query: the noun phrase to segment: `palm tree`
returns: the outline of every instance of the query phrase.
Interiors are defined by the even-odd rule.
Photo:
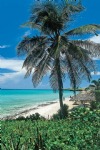
[[[74,91],[84,77],[90,81],[91,77],[90,71],[94,70],[94,64],[91,58],[91,56],[96,56],[100,55],[100,44],[96,44],[93,42],[86,40],[71,40],[71,36],[83,35],[86,34],[93,33],[97,35],[96,31],[100,30],[100,25],[93,24],[87,25],[82,26],[71,30],[70,31],[68,30],[69,24],[72,20],[72,15],[80,12],[84,9],[83,8],[79,2],[75,5],[69,4],[60,6],[60,4],[57,5],[52,2],[47,2],[45,3],[39,3],[34,8],[33,6],[31,16],[29,21],[23,25],[34,29],[38,29],[40,31],[40,35],[31,37],[26,37],[21,41],[17,47],[17,51],[19,55],[24,54],[26,54],[26,58],[24,62],[23,67],[25,67],[27,71],[25,77],[28,77],[32,72],[32,80],[34,87],[35,87],[39,84],[42,79],[44,75],[48,73],[49,70],[50,74],[50,83],[53,90],[58,90],[59,92],[59,98],[62,117],[63,119],[63,84],[66,74],[67,73],[70,79],[72,88],[74,88]],[[34,69],[33,73],[32,71]]]
[[[90,82],[94,84],[89,85],[95,88],[95,90],[100,90],[100,78],[97,80],[93,80]]]

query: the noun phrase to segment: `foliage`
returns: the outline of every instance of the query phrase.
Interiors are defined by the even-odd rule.
[[[97,90],[100,90],[100,78],[97,80],[92,80],[91,84],[92,83],[90,86],[90,87],[94,87],[96,91]]]
[[[44,119],[45,121],[45,118],[38,113],[34,113],[36,114],[33,114],[29,116],[25,117],[21,116],[16,119],[17,120],[27,120],[25,121],[30,120],[32,121],[37,120],[43,120]]]
[[[100,103],[100,90],[95,90],[95,95],[96,101]]]
[[[14,120],[16,121],[2,121],[2,125],[1,136],[2,134],[1,143],[1,149],[4,150],[97,150],[99,149],[99,145],[100,131],[99,132],[100,126],[100,119],[99,114],[100,116],[100,111],[98,110],[93,111],[89,111],[89,109],[83,108],[77,108],[76,110],[72,111],[72,114],[71,114],[69,119],[59,120],[38,120],[33,122],[29,119],[28,121],[21,120],[23,121]]]
[[[64,104],[63,106],[63,110],[64,118],[67,118],[68,116],[68,105]],[[53,119],[61,119],[62,118],[61,113],[61,109],[59,109],[56,115],[55,113],[52,118]]]
[[[27,119],[23,116],[19,116],[19,117],[15,119],[21,121],[19,120],[23,120]]]
[[[100,102],[94,101],[93,100],[90,104],[90,110],[96,110],[94,109],[99,110],[100,108]]]
[[[90,111],[89,108],[83,107],[77,107],[73,109],[70,115],[70,118],[73,119],[80,119],[82,121],[87,120],[88,121],[92,121],[96,119],[95,111],[96,112],[98,112],[98,110]],[[98,119],[98,118],[97,117],[97,119]]]

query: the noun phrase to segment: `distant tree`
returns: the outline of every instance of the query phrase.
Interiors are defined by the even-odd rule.
[[[93,33],[97,35],[96,31],[100,30],[100,25],[93,24],[87,25],[82,26],[71,30],[69,31],[68,29],[70,21],[72,24],[72,16],[77,13],[82,12],[83,8],[80,3],[75,4],[77,5],[72,4],[68,4],[64,5],[56,4],[52,2],[48,2],[46,3],[39,3],[32,8],[32,11],[31,16],[29,21],[22,26],[24,26],[29,27],[33,29],[38,29],[39,32],[40,30],[40,35],[31,37],[26,37],[21,41],[17,47],[17,51],[19,55],[24,54],[26,54],[26,58],[24,62],[23,67],[25,67],[27,71],[25,77],[28,77],[32,72],[32,77],[32,81],[35,88],[39,83],[40,83],[44,75],[48,73],[49,70],[50,74],[50,80],[51,86],[54,90],[58,90],[59,92],[59,98],[62,117],[62,119],[64,115],[63,110],[63,82],[66,75],[66,73],[68,73],[71,83],[73,89],[75,90],[80,83],[83,78],[86,77],[90,82],[91,76],[90,72],[95,69],[94,68],[93,59],[92,61],[91,56],[100,56],[100,44],[95,44],[95,43],[88,40],[75,40],[75,36]],[[74,36],[74,40],[71,40],[71,36]],[[32,71],[33,69],[34,68],[33,74]]]
[[[92,80],[91,84],[92,83],[94,83],[89,86],[96,88],[94,89],[99,90],[100,90],[100,78],[97,80]]]

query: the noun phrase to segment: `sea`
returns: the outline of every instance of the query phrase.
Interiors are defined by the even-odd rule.
[[[42,104],[51,103],[49,102],[54,102],[58,101],[59,97],[59,96],[58,92],[54,92],[53,90],[49,89],[48,90],[42,89],[33,89],[29,90],[31,89],[25,90],[27,89],[23,90],[15,89],[11,90],[10,88],[10,90],[6,89],[0,89],[0,118],[2,118],[13,115],[18,114],[26,110],[28,110],[32,108],[34,108]],[[63,98],[66,98],[74,95],[72,91],[64,90]]]

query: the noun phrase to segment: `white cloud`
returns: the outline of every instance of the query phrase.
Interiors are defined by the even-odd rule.
[[[25,32],[23,36],[24,37],[29,36],[31,33],[31,31],[29,30]]]
[[[7,73],[0,73],[1,74],[0,77],[0,83],[4,83],[9,80],[11,80],[15,82],[19,81],[21,76],[23,76],[24,79],[24,75],[26,71],[25,69],[22,69],[22,65],[24,60],[20,60],[10,59],[1,58],[0,56],[0,68],[5,69],[9,69],[17,72]]]
[[[0,76],[0,84],[3,83],[7,82],[9,79],[9,82],[13,81],[14,82],[19,82],[20,81],[20,77],[23,75],[24,78],[24,73],[22,72],[15,72],[17,73],[13,72],[15,73],[2,73],[2,76]]]
[[[94,57],[91,59],[96,60],[100,60],[100,57],[96,58],[98,57]]]
[[[98,71],[96,72],[91,72],[91,75],[100,75],[100,72]]]
[[[89,40],[95,42],[95,43],[99,43],[100,45],[100,33],[97,37],[96,35],[91,37]],[[100,60],[100,57],[94,57],[93,60]]]
[[[10,59],[6,59],[2,57],[0,57],[0,68],[14,70],[12,71],[16,71],[17,72],[5,73],[0,72],[0,87],[2,88],[17,89],[17,88],[20,89],[26,89],[30,88],[30,89],[34,88],[32,82],[32,77],[30,76],[29,78],[25,79],[24,80],[24,76],[26,72],[26,70],[24,69],[22,69],[22,65],[24,60]],[[49,86],[48,81],[46,85],[45,83],[44,85],[45,79],[44,82],[41,82],[38,87],[39,88],[48,88]],[[33,70],[34,72],[34,69]]]
[[[10,45],[0,45],[0,49],[4,49],[10,47]]]
[[[100,43],[100,33],[98,36],[94,36],[90,38],[90,41],[92,41],[96,43]]]
[[[22,69],[22,65],[24,60],[19,60],[15,59],[17,60],[13,59],[7,59],[0,57],[0,68],[10,69],[16,71],[21,71]]]

